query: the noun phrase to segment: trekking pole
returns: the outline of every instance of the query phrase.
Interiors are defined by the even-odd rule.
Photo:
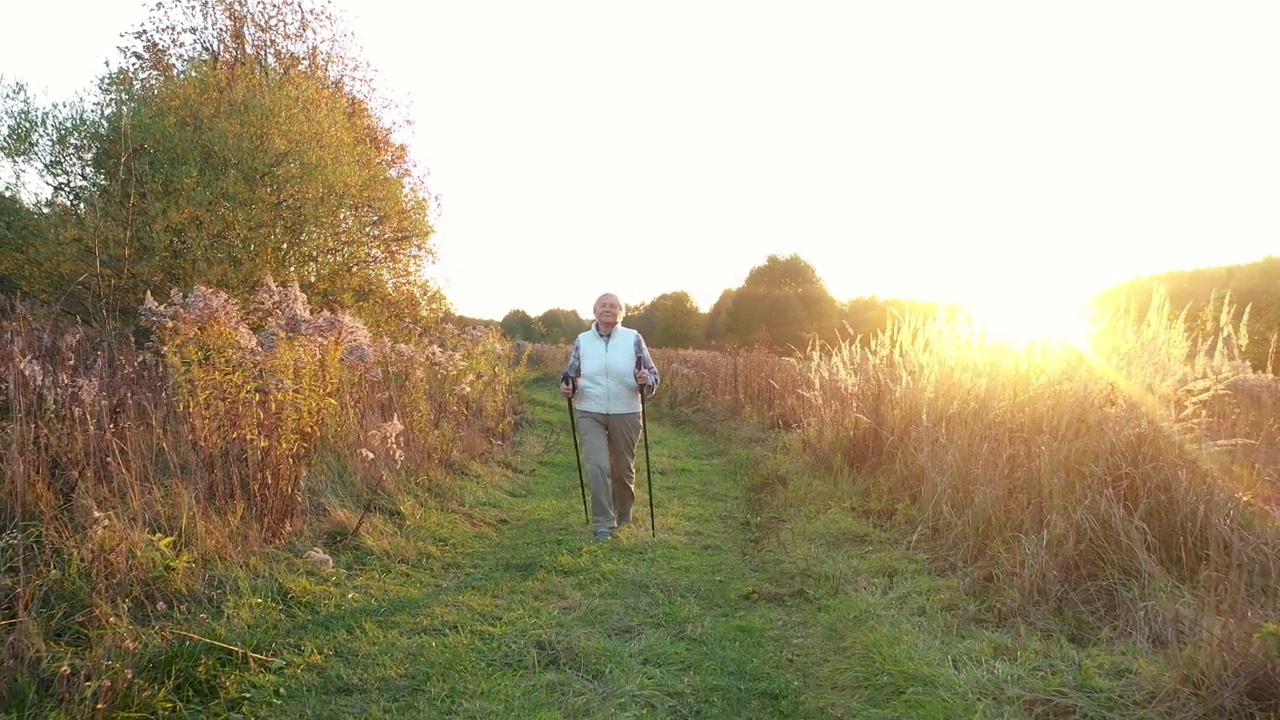
[[[587,505],[586,493],[580,454],[576,431],[576,421],[574,415],[573,401],[572,396],[566,397],[574,445],[581,491],[585,518],[587,523],[590,524],[590,517]],[[562,385],[568,385],[572,387],[576,385],[573,379],[566,372],[562,378]]]
[[[652,476],[647,427],[645,387],[640,387],[640,394],[642,413],[642,431],[644,439],[646,471],[648,487],[648,498],[651,521],[651,536],[656,539],[656,521],[654,511],[654,500],[652,484]],[[637,370],[642,369],[642,358],[637,356]]]

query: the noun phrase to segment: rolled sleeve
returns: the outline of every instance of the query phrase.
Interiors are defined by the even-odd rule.
[[[655,394],[660,382],[660,376],[657,368],[653,361],[646,342],[640,334],[636,332],[635,347],[635,353],[639,363],[649,373],[650,377],[649,383],[643,389],[644,397],[650,397]]]
[[[580,339],[576,339],[571,354],[566,370],[562,378],[562,383],[569,381],[575,381],[581,374],[581,360]]]

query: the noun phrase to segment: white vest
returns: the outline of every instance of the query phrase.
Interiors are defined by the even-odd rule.
[[[635,350],[637,331],[616,324],[607,338],[599,335],[594,326],[578,336],[580,369],[579,390],[575,405],[582,411],[610,414],[639,413],[641,409],[640,391],[635,380],[636,358]]]

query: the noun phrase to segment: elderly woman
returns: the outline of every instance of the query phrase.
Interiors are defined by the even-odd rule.
[[[566,372],[562,375],[561,392],[566,397],[575,397],[577,425],[581,433],[591,496],[592,527],[596,541],[608,540],[614,530],[631,522],[635,500],[634,481],[634,457],[642,429],[640,392],[651,397],[659,384],[659,376],[646,344],[640,333],[621,324],[626,309],[616,294],[606,292],[595,301],[593,312],[596,321],[576,339]]]

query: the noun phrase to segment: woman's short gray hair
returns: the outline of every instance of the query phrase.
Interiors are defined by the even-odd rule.
[[[613,298],[619,304],[619,320],[626,314],[626,305],[621,300],[617,294],[611,292],[607,292],[600,295],[593,304],[593,312],[605,298]]]

